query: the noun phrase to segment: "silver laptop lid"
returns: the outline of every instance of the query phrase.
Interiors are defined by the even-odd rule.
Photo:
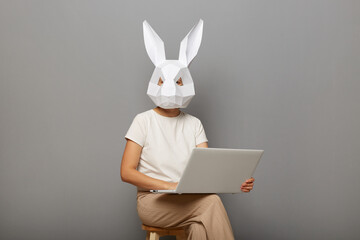
[[[264,151],[255,149],[238,149],[216,148],[194,148],[175,192],[178,193],[237,193],[241,192],[241,184],[247,179],[252,177],[262,155]]]

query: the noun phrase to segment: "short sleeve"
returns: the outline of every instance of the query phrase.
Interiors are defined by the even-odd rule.
[[[143,117],[138,114],[139,115],[136,115],[131,124],[125,136],[125,139],[129,139],[135,142],[141,146],[142,147],[144,146],[146,135],[146,125],[144,120]]]
[[[196,126],[195,142],[196,144],[197,145],[204,142],[208,142],[208,140],[206,136],[205,131],[201,122],[198,118],[197,121],[198,119]]]

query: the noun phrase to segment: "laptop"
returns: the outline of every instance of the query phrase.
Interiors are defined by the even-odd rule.
[[[157,193],[174,193],[178,194],[187,193],[241,193],[241,184],[247,179],[252,177],[261,157],[263,154],[264,150],[250,149],[238,149],[216,148],[199,148],[197,147],[192,150],[190,157],[178,184],[176,189],[170,190],[150,190],[150,192]]]

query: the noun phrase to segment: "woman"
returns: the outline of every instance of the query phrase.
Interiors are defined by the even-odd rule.
[[[178,182],[172,182],[181,176],[182,171],[186,164],[185,160],[191,150],[191,145],[198,147],[208,147],[206,136],[200,120],[176,108],[172,109],[164,109],[159,106],[136,116],[126,135],[127,140],[121,164],[121,176],[122,180],[138,187],[137,200],[137,209],[140,218],[145,225],[161,227],[185,227],[189,239],[234,239],[232,228],[225,209],[220,198],[217,194],[159,194],[149,193],[149,189],[175,189]],[[242,184],[241,190],[248,193],[253,188],[254,180],[252,177]]]
[[[188,239],[200,240],[205,239],[229,240],[234,239],[232,228],[225,209],[220,198],[217,194],[182,194],[150,193],[149,189],[175,189],[186,165],[192,149],[196,147],[208,147],[208,141],[201,121],[197,118],[180,110],[188,105],[191,99],[195,95],[193,82],[188,67],[198,50],[201,41],[203,21],[200,19],[199,23],[191,30],[181,43],[179,56],[179,60],[166,60],[163,42],[146,21],[144,21],[144,37],[146,49],[150,58],[156,67],[150,81],[147,93],[157,107],[141,113],[137,114],[125,136],[127,140],[121,164],[121,177],[123,181],[137,186],[137,211],[143,224],[152,226],[168,228],[175,227],[185,227]],[[251,178],[242,183],[241,190],[248,193],[253,187],[254,178]]]

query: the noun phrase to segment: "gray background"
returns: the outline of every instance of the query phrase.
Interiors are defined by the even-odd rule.
[[[359,150],[360,146],[360,81],[360,2],[339,0],[292,1],[288,0],[200,1],[26,1],[0,1],[0,240],[31,239],[107,239],[145,239],[136,210],[135,187],[120,181],[119,169],[125,142],[124,136],[134,116],[155,106],[145,93],[154,67],[145,51],[142,32],[142,21],[146,19],[164,40],[168,59],[177,59],[180,42],[200,17],[204,20],[204,33],[201,47],[190,68],[195,83],[196,95],[185,111],[202,119],[211,147],[242,148],[260,148],[266,150],[254,176],[256,180],[254,189],[250,194],[221,195],[229,216],[237,239],[357,239],[360,234]]]

